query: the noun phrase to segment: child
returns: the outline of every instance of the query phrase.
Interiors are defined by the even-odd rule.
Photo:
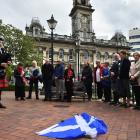
[[[23,66],[20,62],[17,66],[17,67],[14,72],[15,82],[15,100],[18,101],[20,97],[20,100],[25,100],[24,96],[25,98],[25,86],[26,80],[24,76],[24,71]]]

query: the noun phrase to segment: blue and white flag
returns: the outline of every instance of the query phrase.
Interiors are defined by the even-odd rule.
[[[79,115],[75,115],[75,116],[63,121],[48,128],[39,132],[36,133],[41,136],[45,136],[51,138],[66,139],[81,138],[79,137],[90,136],[91,138],[95,138],[98,135],[107,133],[107,127],[105,123],[101,120],[98,118],[91,116],[90,115],[86,113],[83,113]]]

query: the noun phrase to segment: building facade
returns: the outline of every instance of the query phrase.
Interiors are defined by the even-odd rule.
[[[129,30],[129,43],[132,48],[132,51],[139,51],[140,53],[140,29],[138,28],[134,28],[131,30]]]
[[[92,14],[94,11],[90,3],[90,0],[73,0],[73,6],[69,16],[71,17],[72,23],[72,36],[54,34],[53,39],[54,65],[59,58],[63,60],[65,64],[72,63],[73,66],[76,72],[79,67],[80,72],[85,61],[87,61],[91,64],[92,68],[98,58],[102,63],[106,61],[110,62],[111,64],[113,57],[112,59],[112,55],[120,50],[129,50],[128,42],[127,41],[125,36],[124,36],[120,33],[116,33],[110,40],[96,39],[95,33],[94,33],[92,25]],[[26,26],[25,30],[27,35],[35,38],[36,40],[36,46],[42,50],[44,60],[47,58],[51,59],[51,34],[47,33],[44,28],[41,24],[38,18],[33,18],[31,23],[30,26]]]

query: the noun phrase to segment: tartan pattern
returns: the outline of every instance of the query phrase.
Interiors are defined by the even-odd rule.
[[[5,79],[0,79],[0,88],[7,88],[8,86],[8,81],[4,78]]]

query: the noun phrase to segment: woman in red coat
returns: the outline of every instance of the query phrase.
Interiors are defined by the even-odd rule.
[[[65,70],[64,75],[65,81],[65,85],[67,93],[67,102],[71,102],[71,98],[73,94],[73,79],[75,78],[75,74],[73,69],[71,68],[71,64],[69,64],[67,69]]]

